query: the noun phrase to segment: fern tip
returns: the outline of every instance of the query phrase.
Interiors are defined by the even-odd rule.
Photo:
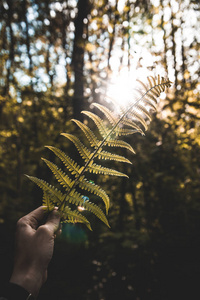
[[[90,224],[88,224],[90,223],[86,224],[87,228],[91,231],[93,231],[93,229],[92,229]]]
[[[50,150],[54,148],[55,147],[47,145],[43,147],[47,148],[50,149]]]

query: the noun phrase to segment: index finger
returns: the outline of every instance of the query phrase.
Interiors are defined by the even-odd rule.
[[[46,227],[47,225],[49,229],[52,233],[52,234],[56,232],[58,230],[60,222],[60,215],[57,209],[54,209],[49,215],[46,222]]]
[[[40,224],[41,222],[44,218],[46,213],[45,208],[44,206],[41,206],[31,212],[25,216],[27,224],[31,226],[32,228],[36,230]]]

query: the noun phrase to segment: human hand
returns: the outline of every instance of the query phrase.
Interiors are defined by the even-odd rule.
[[[58,230],[59,226],[60,218],[57,209],[54,209],[48,216],[45,223],[45,219],[46,213],[42,206],[23,217],[17,222],[16,241],[16,252],[13,272],[11,277],[10,282],[17,284],[21,286],[34,296],[37,296],[42,285],[46,281],[47,277],[47,268],[53,254],[54,242],[54,233]]]

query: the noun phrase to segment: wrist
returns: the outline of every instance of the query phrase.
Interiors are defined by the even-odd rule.
[[[35,300],[37,299],[22,287],[14,283],[9,282],[4,284],[1,290],[1,295],[0,299],[5,299],[14,300],[18,299],[23,300]]]
[[[22,287],[29,293],[35,297],[37,297],[43,282],[42,276],[38,273],[33,271],[30,271],[26,273],[24,273],[20,271],[14,270],[10,280],[10,283],[13,283],[18,285]]]

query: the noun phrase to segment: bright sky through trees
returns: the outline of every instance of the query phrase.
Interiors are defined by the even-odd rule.
[[[86,49],[88,49],[88,53],[94,61],[91,66],[95,66],[95,60],[101,69],[99,75],[107,78],[110,77],[107,70],[108,64],[112,74],[112,81],[119,76],[121,68],[125,68],[130,75],[125,76],[132,76],[136,70],[139,77],[143,73],[147,75],[150,73],[154,75],[160,73],[165,76],[165,67],[162,63],[165,46],[166,42],[169,48],[165,54],[167,63],[167,74],[172,82],[175,78],[174,63],[172,55],[170,35],[173,26],[176,26],[175,35],[177,43],[176,52],[176,67],[180,69],[182,64],[181,51],[181,43],[185,47],[189,47],[195,39],[199,42],[200,39],[198,22],[199,14],[199,10],[194,10],[195,4],[191,5],[189,0],[179,2],[175,0],[171,1],[162,1],[163,9],[160,9],[160,1],[152,0],[151,12],[152,16],[151,21],[144,18],[142,14],[142,10],[138,6],[131,10],[132,1],[128,2],[124,0],[120,0],[117,4],[117,9],[120,16],[113,26],[106,12],[102,13],[102,17],[98,16],[98,6],[101,7],[101,0],[91,13],[94,17],[90,17],[84,21],[88,26]],[[30,43],[30,53],[32,57],[32,63],[34,67],[35,76],[31,79],[30,76],[20,68],[15,69],[13,74],[23,87],[29,85],[31,80],[37,90],[46,91],[50,84],[50,78],[44,67],[45,61],[45,57],[44,53],[48,50],[49,54],[49,62],[51,66],[50,72],[54,75],[54,84],[61,87],[65,85],[67,76],[66,54],[63,48],[61,39],[54,45],[48,46],[47,40],[35,35],[41,25],[41,21],[38,18],[39,14],[37,4],[28,6],[26,14],[28,22],[28,31]],[[56,20],[56,15],[62,12],[66,16],[70,15],[73,20],[77,12],[76,5],[76,1],[69,1],[67,7],[65,2],[61,3],[57,2],[50,4],[49,11],[49,16],[44,17],[44,24],[47,30],[47,36],[51,36],[50,27],[53,21]],[[197,53],[193,49],[189,50],[188,63],[191,59],[193,63],[188,65],[188,71],[191,77],[196,79],[199,66]],[[73,21],[70,21],[67,29],[69,38],[66,45],[69,50],[68,60],[67,64],[71,64],[70,55],[74,34],[74,26]],[[27,56],[26,46],[18,44],[18,51],[25,53],[19,58],[26,69],[30,68],[30,57]],[[26,23],[23,21],[19,23],[12,23],[12,27],[14,36],[23,35],[19,27],[26,31]],[[113,35],[112,49],[110,53],[103,50],[109,47],[109,36]],[[5,0],[3,1],[4,11],[8,11],[9,7]],[[114,9],[116,1],[108,1],[112,9]],[[87,73],[87,53],[85,53],[85,67]],[[183,75],[178,74],[180,81]],[[16,64],[19,57],[15,56]],[[195,55],[197,61],[192,60]],[[173,18],[173,24],[169,21]],[[98,49],[95,44],[98,41]],[[99,30],[101,24],[103,28]],[[124,74],[124,70],[122,76],[124,79]]]

